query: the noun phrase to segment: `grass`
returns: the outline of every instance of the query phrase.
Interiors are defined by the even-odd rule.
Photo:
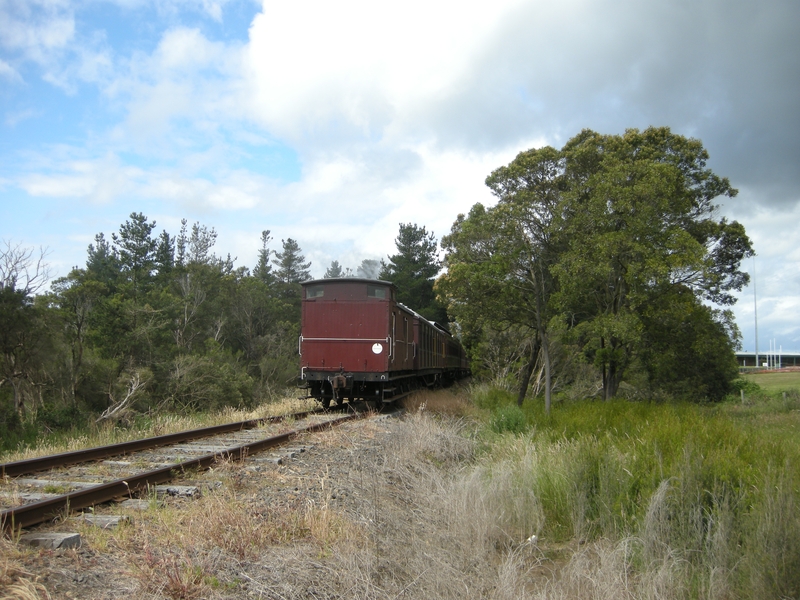
[[[111,423],[105,423],[87,430],[55,433],[38,439],[36,445],[20,447],[16,450],[0,454],[0,463],[9,462],[64,452],[123,442],[184,431],[204,427],[271,416],[287,414],[313,409],[316,405],[315,401],[295,398],[287,398],[278,401],[267,403],[248,411],[229,409],[214,413],[192,413],[180,415],[172,413],[166,413],[148,417],[142,416],[130,427],[121,427]]]
[[[408,399],[406,417],[360,423],[358,429],[337,428],[319,436],[317,457],[335,452],[336,461],[315,475],[249,471],[236,462],[199,476],[225,483],[196,501],[158,508],[155,503],[129,526],[113,531],[83,530],[87,547],[121,555],[121,569],[138,584],[137,597],[198,598],[269,597],[450,598],[657,598],[661,599],[800,598],[800,437],[796,436],[800,409],[800,394],[771,393],[750,386],[745,404],[738,397],[717,405],[634,402],[557,402],[548,416],[538,401],[528,401],[518,410],[513,393],[481,386],[424,393]],[[0,565],[0,581],[30,580],[19,563]],[[332,501],[332,494],[345,488],[356,501],[347,508]],[[288,486],[289,494],[276,495],[279,486]]]
[[[790,372],[763,372],[747,374],[743,377],[748,381],[756,384],[763,390],[769,392],[796,390],[794,391],[800,391],[800,371],[794,371]]]
[[[513,395],[496,390],[477,390],[476,405],[483,407],[485,456],[480,469],[486,486],[494,491],[491,513],[499,515],[497,527],[506,534],[510,545],[534,534],[546,550],[578,543],[581,550],[572,554],[563,574],[550,581],[563,597],[594,595],[714,598],[741,597],[800,597],[800,439],[797,435],[800,394],[775,397],[753,388],[747,404],[734,401],[717,405],[634,403],[624,401],[560,403],[547,416],[539,403],[525,404],[525,432],[498,434],[497,417],[515,401]],[[589,581],[613,583],[605,577],[627,581],[624,588],[593,588]],[[588,569],[579,585],[571,569]],[[659,580],[665,587],[660,591],[648,587]]]

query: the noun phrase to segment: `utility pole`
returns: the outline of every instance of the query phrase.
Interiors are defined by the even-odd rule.
[[[760,367],[759,361],[758,344],[758,338],[757,315],[757,296],[756,289],[757,291],[756,280],[756,269],[755,256],[753,256],[753,278],[754,300],[755,333],[755,359],[756,367]]]

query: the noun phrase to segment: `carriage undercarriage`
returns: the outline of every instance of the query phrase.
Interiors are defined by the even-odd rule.
[[[333,404],[340,406],[346,401],[353,402],[357,400],[376,401],[380,404],[394,401],[420,389],[437,387],[444,383],[443,373],[439,370],[430,370],[429,372],[373,373],[347,373],[305,372],[304,377],[308,396],[320,402],[325,409]]]

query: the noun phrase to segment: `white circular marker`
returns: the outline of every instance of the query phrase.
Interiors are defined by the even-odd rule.
[[[383,346],[379,343],[375,343],[372,347],[372,350],[374,354],[379,354],[383,351]]]

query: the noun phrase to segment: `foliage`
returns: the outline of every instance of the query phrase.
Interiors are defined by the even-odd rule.
[[[512,405],[504,406],[493,412],[490,421],[490,426],[493,431],[497,433],[506,433],[519,434],[525,432],[527,428],[526,418],[524,413],[520,407],[513,403]]]
[[[730,369],[737,332],[726,312],[709,312],[700,305],[702,300],[728,306],[735,301],[732,292],[747,284],[748,276],[739,269],[742,259],[753,254],[742,225],[715,219],[715,197],[736,195],[729,182],[705,167],[709,156],[699,141],[674,134],[667,128],[649,128],[643,132],[633,129],[620,136],[598,134],[585,129],[559,150],[548,147],[521,152],[509,165],[496,170],[485,180],[499,200],[495,207],[473,206],[468,216],[460,215],[443,242],[447,272],[437,283],[437,290],[465,332],[465,338],[480,347],[490,333],[512,329],[527,331],[531,353],[521,372],[519,402],[523,400],[533,368],[539,363],[545,374],[546,408],[550,405],[554,342],[562,341],[562,348],[577,347],[601,375],[604,399],[612,398],[632,366],[644,363],[652,385],[675,395],[720,399],[728,392],[735,373]],[[683,346],[670,338],[670,326],[681,322],[682,315],[692,325],[682,338]],[[699,369],[676,369],[682,360],[693,360]],[[697,370],[708,368],[711,382],[703,382]],[[667,353],[663,361],[656,354],[655,347]]]
[[[626,576],[644,576],[663,565],[682,565],[678,579],[685,590],[681,597],[796,597],[800,591],[800,543],[800,517],[797,512],[800,475],[795,466],[800,458],[800,446],[791,433],[797,427],[798,415],[789,413],[782,417],[784,434],[774,435],[775,412],[762,421],[760,408],[743,409],[739,403],[710,405],[681,403],[581,402],[558,404],[548,416],[539,405],[525,405],[525,417],[537,426],[532,436],[495,438],[484,469],[484,485],[492,491],[498,527],[513,540],[522,540],[535,533],[541,549],[572,540],[585,544],[604,540],[629,542],[631,555]],[[496,413],[488,415],[486,427],[497,432]]]
[[[263,283],[268,285],[272,283],[273,278],[272,267],[270,263],[270,256],[273,252],[268,246],[271,239],[270,230],[263,230],[261,236],[261,247],[258,253],[258,259],[256,265],[253,270],[253,276],[258,279]]]
[[[357,269],[356,273],[358,277],[370,279],[378,279],[381,269],[381,262],[374,259],[364,259]]]
[[[323,276],[325,278],[339,278],[345,276],[345,270],[341,266],[337,260],[333,260]]]
[[[0,410],[4,447],[29,439],[29,432],[60,430],[105,419],[129,424],[139,414],[156,410],[207,410],[228,406],[245,407],[264,399],[272,399],[294,383],[297,371],[296,342],[299,331],[299,281],[309,276],[300,248],[294,240],[285,240],[283,251],[270,262],[269,230],[263,231],[257,265],[252,277],[245,268],[233,268],[233,259],[217,257],[212,251],[218,234],[213,228],[183,220],[178,235],[156,231],[156,224],[141,213],[134,213],[109,237],[100,232],[88,248],[86,265],[52,282],[51,291],[34,297],[31,293],[48,269],[27,250],[0,263],[7,280],[0,288]]]
[[[429,233],[425,228],[410,223],[406,224],[400,223],[398,236],[395,240],[398,253],[389,257],[389,262],[383,264],[378,278],[395,284],[398,290],[398,301],[418,312],[427,319],[442,323],[448,323],[447,314],[443,306],[437,301],[433,286],[435,277],[441,266],[438,257],[438,245],[433,233]]]
[[[254,383],[236,356],[226,351],[216,341],[208,340],[205,354],[176,356],[169,377],[170,399],[175,408],[182,410],[217,410],[225,406],[240,408],[251,406],[253,399],[252,395]]]
[[[712,309],[701,302],[685,288],[680,288],[656,298],[642,310],[641,320],[644,328],[643,343],[640,355],[652,386],[676,398],[719,401],[734,390],[734,382],[738,377],[738,367],[732,352],[732,335],[735,339],[738,334],[729,312]]]
[[[277,267],[275,274],[278,280],[285,284],[296,284],[311,278],[309,270],[311,262],[305,263],[305,259],[299,246],[295,240],[289,238],[282,241],[282,252],[276,252],[273,262]]]

